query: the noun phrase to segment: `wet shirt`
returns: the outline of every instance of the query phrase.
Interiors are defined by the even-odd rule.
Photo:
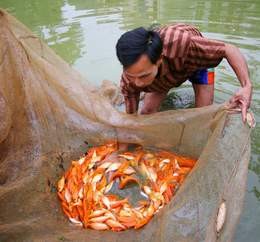
[[[225,55],[225,43],[218,41],[204,38],[197,28],[193,26],[185,24],[176,24],[163,27],[157,30],[163,43],[162,59],[162,63],[159,68],[159,72],[154,80],[150,85],[143,88],[137,87],[122,75],[120,84],[122,93],[125,99],[126,109],[128,113],[133,113],[137,111],[138,107],[140,92],[160,92],[158,93],[168,92],[171,88],[179,86],[193,75],[197,71],[203,69],[216,67],[222,60]]]

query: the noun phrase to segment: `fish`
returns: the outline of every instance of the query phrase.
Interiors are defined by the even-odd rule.
[[[101,199],[103,204],[108,208],[106,209],[110,209],[111,208],[110,204],[110,200],[105,196],[104,195]]]
[[[134,156],[127,155],[121,154],[119,154],[118,157],[120,157],[124,158],[128,160],[134,160],[135,159]]]
[[[121,163],[117,162],[116,163],[112,163],[108,168],[106,171],[106,173],[111,171],[115,171],[116,170],[120,167]]]
[[[128,198],[125,198],[125,199],[113,201],[110,201],[110,204],[111,208],[115,208],[119,206],[121,206],[126,203],[128,203]]]
[[[105,187],[104,192],[104,194],[108,193],[112,188],[114,183],[114,181],[112,181]]]
[[[135,226],[137,222],[137,220],[135,216],[117,216],[117,220],[122,224],[128,228]]]
[[[119,189],[123,189],[128,183],[136,182],[135,183],[139,184],[139,182],[135,177],[129,176],[124,176],[121,180],[119,184]]]
[[[125,229],[125,226],[121,224],[121,223],[117,221],[112,219],[108,219],[106,222],[106,224],[110,226],[112,228],[118,228]]]
[[[98,156],[96,150],[94,150],[93,154],[90,161],[88,168],[91,169],[93,168],[96,163],[97,162],[101,160],[103,158],[100,156]]]
[[[93,223],[99,222],[97,223],[103,222],[110,218],[109,216],[105,215],[101,216],[94,217],[89,219],[89,222],[95,222]]]
[[[104,215],[107,211],[106,209],[102,209],[93,211],[92,212],[89,217],[91,220],[91,218],[100,216]]]
[[[112,162],[108,161],[106,162],[105,162],[98,167],[106,169],[112,164]]]
[[[98,174],[94,176],[92,180],[92,183],[96,183],[100,181],[103,176],[103,174]]]
[[[185,178],[197,162],[189,157],[180,156],[168,151],[164,151],[152,152],[143,150],[140,145],[135,151],[120,153],[118,142],[109,142],[106,144],[91,148],[84,156],[71,162],[71,166],[57,182],[57,193],[63,212],[73,224],[100,231],[105,230],[120,231],[128,229],[140,229],[148,223],[157,212],[170,202],[176,190],[184,182]],[[137,206],[132,206],[129,202],[129,197],[122,198],[117,195],[110,193],[114,184],[118,184],[117,189],[124,189],[130,183],[135,183],[139,185],[140,193],[145,200],[140,200]]]
[[[96,230],[108,230],[109,228],[110,227],[106,224],[104,223],[92,222],[94,223],[89,223],[88,226],[89,227]]]
[[[247,124],[248,124],[250,128],[255,128],[256,124],[256,122],[254,116],[252,112],[247,112],[246,117]]]
[[[77,225],[83,226],[82,222],[81,222],[78,220],[73,218],[69,218],[70,222]]]
[[[63,175],[62,177],[58,182],[57,186],[58,188],[58,192],[61,192],[63,189],[65,185],[65,178]]]

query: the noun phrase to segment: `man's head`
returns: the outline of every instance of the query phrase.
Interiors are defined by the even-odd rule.
[[[116,46],[117,57],[123,66],[124,70],[124,75],[137,86],[142,87],[146,86],[152,83],[158,72],[158,68],[161,64],[162,42],[158,33],[153,31],[149,31],[141,27],[136,29],[129,31],[123,34],[119,39]]]

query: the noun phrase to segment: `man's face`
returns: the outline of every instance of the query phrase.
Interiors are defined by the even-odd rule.
[[[158,69],[161,63],[161,59],[158,60],[156,64],[154,64],[150,61],[149,57],[145,54],[143,54],[138,60],[138,61],[129,67],[125,68],[123,73],[128,80],[136,86],[139,87],[143,87],[147,86],[151,84],[155,78],[158,72]]]

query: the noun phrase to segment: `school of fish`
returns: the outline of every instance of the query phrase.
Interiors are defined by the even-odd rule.
[[[60,200],[62,209],[65,214],[73,224],[96,230],[103,230],[122,231],[130,228],[139,229],[149,222],[153,215],[166,205],[171,199],[188,174],[195,164],[196,160],[180,156],[168,151],[163,151],[153,152],[144,150],[141,146],[130,152],[120,152],[118,142],[109,142],[104,145],[90,148],[85,156],[76,161],[72,161],[72,165],[65,173],[58,182],[57,187],[57,193]],[[117,189],[122,189],[134,183],[138,186],[142,195],[145,199],[139,201],[138,206],[132,206],[128,198],[121,198],[117,195],[111,193],[111,188],[117,184]]]

